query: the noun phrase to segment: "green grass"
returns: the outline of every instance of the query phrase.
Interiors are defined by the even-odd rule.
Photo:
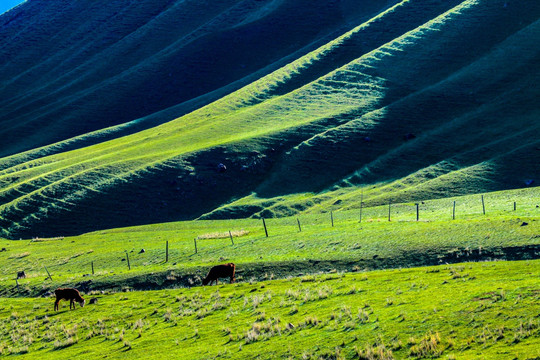
[[[106,354],[115,359],[139,357],[152,358],[174,357],[199,359],[218,358],[401,359],[412,358],[469,359],[534,358],[540,355],[539,288],[537,279],[540,274],[540,233],[538,188],[484,194],[485,215],[478,195],[427,201],[419,205],[421,221],[416,221],[416,206],[411,203],[393,204],[388,222],[388,206],[364,208],[359,223],[359,209],[339,210],[336,203],[331,213],[314,211],[298,217],[266,219],[269,235],[267,239],[260,219],[185,221],[99,231],[73,237],[39,238],[20,240],[0,240],[0,279],[0,354],[32,358],[100,357]],[[58,313],[53,311],[52,289],[71,286],[81,289],[88,303],[94,296],[99,302],[71,311],[64,300]],[[237,266],[237,284],[201,287],[201,280],[211,265],[233,261]],[[24,269],[28,277],[15,283],[15,273]],[[169,243],[169,262],[165,263],[165,241]],[[456,219],[452,220],[452,204],[456,203]],[[129,255],[131,270],[127,270],[126,251]],[[194,238],[198,238],[198,253],[194,251]],[[493,261],[497,259],[519,259],[523,261]],[[227,235],[230,229],[233,235],[234,246]],[[91,261],[95,267],[95,274],[91,275]],[[48,280],[45,265],[52,276]]]
[[[540,8],[537,4],[504,7],[504,1],[410,1],[401,2],[300,58],[231,94],[168,123],[129,135],[70,151],[70,141],[1,159],[0,184],[0,224],[3,237],[55,236],[60,232],[71,235],[99,229],[197,218],[203,215],[214,218],[245,217],[266,211],[275,216],[297,213],[309,206],[308,196],[314,204],[337,194],[355,197],[362,188],[374,206],[388,201],[403,202],[522,187],[527,180],[538,179],[538,140],[534,135],[538,130],[537,88],[529,84],[539,77],[534,64],[539,54],[535,44]],[[220,161],[227,165],[227,172],[219,175],[215,168]],[[417,137],[409,142],[402,139],[406,133],[414,133]],[[244,203],[234,210],[226,205],[239,200]],[[278,203],[296,198],[301,200],[296,203]],[[511,54],[520,53],[518,62]]]
[[[349,29],[356,24],[350,20],[362,21],[388,6],[388,1],[379,0],[356,6],[347,1],[348,11],[323,1],[312,1],[309,9],[293,1],[280,2],[264,1],[258,3],[230,0],[220,2],[142,1],[132,4],[107,3],[97,7],[93,1],[70,3],[54,0],[43,6],[27,3],[0,19],[0,31],[2,35],[2,57],[7,60],[0,64],[1,124],[0,135],[5,139],[0,156],[5,156],[137,119],[134,123],[77,144],[70,140],[69,149],[133,133],[168,121],[209,103],[253,81],[315,48],[338,29]],[[273,41],[275,36],[282,37],[282,42]],[[319,13],[326,13],[322,22]]]
[[[142,357],[150,359],[168,357],[199,359],[217,358],[396,359],[414,358],[467,359],[497,359],[508,358],[531,359],[540,356],[539,290],[540,262],[535,261],[468,263],[433,267],[343,274],[339,273],[270,281],[185,289],[138,292],[86,294],[86,299],[97,297],[99,303],[70,311],[66,302],[62,302],[59,313],[52,311],[53,298],[0,299],[0,350],[2,354],[22,354],[18,358],[66,358],[71,357],[100,358],[105,354],[114,359]]]
[[[0,243],[0,287],[0,355],[19,354],[21,358],[170,358],[238,358],[391,359],[418,358],[539,359],[540,187],[498,192],[491,191],[524,187],[527,180],[538,180],[538,72],[540,4],[519,5],[501,0],[456,1],[405,0],[371,18],[349,23],[345,31],[298,59],[281,58],[278,71],[257,68],[244,80],[250,84],[204,107],[197,108],[217,93],[163,114],[0,159],[0,236],[12,238]],[[42,102],[57,97],[43,112],[32,112],[38,122],[58,112],[62,92],[45,87],[10,101],[3,116],[26,108],[29,97]],[[77,287],[99,302],[70,312],[64,301],[60,312],[52,312],[51,291],[58,287]],[[236,263],[238,284],[198,287],[210,267],[223,261]],[[128,83],[129,92],[111,91],[104,108],[141,89],[128,80],[135,74],[147,74],[145,66],[136,66],[115,80]],[[214,24],[236,24],[244,9],[232,7]],[[149,128],[177,110],[198,109],[163,125]],[[264,8],[248,19],[273,22]],[[35,67],[23,76],[56,77]],[[82,76],[76,71],[63,74],[77,87]],[[97,89],[80,89],[81,101]],[[15,281],[16,272],[24,270],[29,277]],[[157,52],[164,63],[176,56]],[[226,163],[227,172],[217,173],[217,163]],[[260,217],[265,218],[269,236],[265,236]],[[165,243],[169,243],[169,262],[165,262]],[[403,135],[414,132],[415,139],[404,140]],[[378,5],[364,5],[370,14]],[[11,124],[32,127],[30,121]],[[454,200],[457,219],[451,220]],[[167,89],[143,94],[149,97]],[[484,215],[480,195],[486,200]]]
[[[74,237],[34,240],[0,240],[0,247],[8,250],[0,253],[2,291],[4,295],[17,295],[14,278],[18,271],[25,270],[29,277],[19,281],[21,294],[41,294],[58,286],[77,285],[91,279],[93,288],[114,289],[129,287],[140,289],[198,285],[209,266],[223,262],[234,262],[238,265],[240,279],[266,279],[319,271],[406,267],[458,262],[465,260],[508,259],[534,258],[540,244],[539,201],[538,189],[485,193],[486,216],[482,212],[481,197],[471,196],[429,201],[420,204],[420,221],[416,222],[416,207],[412,204],[393,204],[388,222],[388,206],[363,208],[361,224],[358,209],[348,210],[334,209],[333,214],[316,212],[296,217],[266,219],[269,237],[265,237],[262,221],[257,219],[187,221],[105,230]],[[233,238],[234,246],[227,235],[229,230],[243,234]],[[169,241],[169,262],[165,264],[165,248]],[[53,277],[53,281],[46,280],[45,265]],[[452,207],[456,200],[456,220],[452,220]],[[131,271],[127,267],[126,250],[129,256]],[[92,261],[96,275],[90,277]],[[517,210],[513,211],[513,201],[517,202]],[[193,246],[197,237],[197,254]],[[302,232],[297,228],[300,220]]]

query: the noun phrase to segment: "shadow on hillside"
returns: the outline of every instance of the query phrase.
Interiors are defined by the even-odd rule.
[[[382,258],[375,256],[369,259],[317,260],[291,261],[268,263],[255,263],[237,264],[237,281],[263,281],[323,273],[366,271],[381,269],[407,268],[471,262],[508,260],[508,261],[540,259],[540,245],[525,245],[521,246],[471,249],[449,249],[437,251],[430,251],[420,254],[416,252],[404,252],[394,258]],[[114,276],[102,277],[93,280],[72,283],[68,285],[86,292],[98,290],[124,291],[129,290],[153,290],[171,288],[201,286],[201,280],[207,272],[208,267],[194,267],[196,268],[168,270],[119,279]],[[42,296],[50,290],[41,285],[24,294],[24,296]],[[16,296],[16,289],[0,288],[0,296]]]
[[[0,103],[2,107],[0,136],[3,140],[0,156],[4,156],[143,117],[227,86],[257,72],[260,78],[278,65],[286,65],[289,56],[298,57],[312,50],[337,31],[343,32],[351,28],[350,19],[364,19],[391,3],[387,0],[369,1],[369,5],[353,6],[350,0],[338,2],[322,0],[312,0],[308,3],[295,1],[256,1],[197,1],[143,0],[127,4],[121,1],[110,1],[98,6],[91,0],[72,2],[51,0],[40,4],[27,2],[0,17],[0,38],[18,40],[2,42],[0,78],[7,79],[0,89]],[[348,8],[339,7],[343,2]]]
[[[499,3],[484,3],[479,9],[468,9],[444,26],[443,31],[423,34],[402,49],[384,48],[390,55],[376,61],[371,69],[361,69],[366,75],[384,78],[388,88],[375,111],[365,114],[365,108],[336,117],[337,125],[293,149],[281,159],[270,178],[257,188],[256,193],[264,199],[287,194],[322,191],[344,179],[343,186],[387,182],[402,178],[445,160],[454,160],[462,168],[481,163],[506,153],[516,145],[534,141],[538,126],[530,115],[536,113],[539,92],[534,85],[540,78],[540,74],[532,64],[538,60],[538,49],[530,46],[517,33],[536,21],[540,13],[540,5],[504,7]],[[521,168],[517,174],[502,174],[506,179],[511,178],[509,187],[521,187],[523,178],[531,169]],[[518,45],[523,52],[522,62],[514,62],[512,52]],[[331,78],[345,81],[348,75],[344,72],[342,80],[339,71]],[[487,78],[478,74],[479,70],[498,75]],[[530,155],[538,161],[538,153],[533,151]],[[490,189],[505,189],[499,183]],[[485,184],[498,181],[495,179],[486,179]],[[511,157],[501,162],[512,162]],[[537,169],[532,175],[538,175]]]

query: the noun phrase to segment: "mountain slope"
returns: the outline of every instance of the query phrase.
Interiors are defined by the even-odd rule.
[[[84,148],[62,152],[111,134],[122,134],[122,128],[106,130],[69,141],[0,159],[0,221],[3,236],[40,236],[76,233],[102,228],[203,217],[279,216],[301,211],[318,211],[340,200],[339,207],[358,207],[361,190],[370,204],[421,199],[524,186],[539,176],[539,108],[537,104],[540,51],[535,44],[540,35],[540,5],[522,1],[406,1],[402,2],[300,58],[233,93],[173,121],[155,127]],[[227,166],[225,173],[217,170],[219,162]]]
[[[201,102],[207,103],[255,79],[254,73],[264,74],[313,48],[335,31],[351,27],[350,20],[366,18],[392,2],[384,0],[365,2],[360,6],[351,6],[349,0],[338,4],[333,1],[308,1],[262,0],[195,1],[149,0],[132,2],[92,0],[77,1],[56,0],[52,1],[30,1],[0,17],[0,125],[0,136],[5,139],[0,156],[5,156],[153,114],[222,88],[219,93]],[[159,115],[160,122],[165,122],[194,109],[188,106],[165,116]]]

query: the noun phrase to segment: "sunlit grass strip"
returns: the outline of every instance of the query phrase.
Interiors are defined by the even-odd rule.
[[[235,230],[228,232],[220,232],[208,233],[196,236],[198,240],[211,239],[218,239],[229,238],[230,236],[234,237],[238,237],[245,236],[249,234],[249,230],[245,230],[241,229],[243,230]]]
[[[540,340],[540,328],[537,278],[540,274],[540,263],[533,261],[441,265],[436,267],[366,272],[351,274],[338,273],[281,280],[170,290],[135,292],[89,292],[85,297],[98,299],[98,303],[71,311],[65,302],[57,313],[52,311],[53,298],[36,298],[0,299],[0,351],[2,355],[19,354],[23,358],[66,359],[83,352],[88,359],[99,358],[106,352],[112,359],[125,356],[155,359],[173,356],[180,358],[201,359],[224,357],[273,359],[278,358],[386,359],[429,358],[502,359],[509,353],[518,358],[535,358]]]

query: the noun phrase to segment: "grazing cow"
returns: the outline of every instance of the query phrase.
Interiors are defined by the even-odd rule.
[[[19,279],[26,278],[27,276],[25,272],[26,271],[21,271],[17,272],[17,279]]]
[[[71,288],[60,288],[55,290],[56,300],[54,306],[54,310],[57,311],[59,307],[59,303],[62,299],[66,300],[70,300],[70,309],[73,307],[75,310],[75,301],[79,303],[82,308],[85,304],[85,301],[80,294],[78,290]]]
[[[203,285],[207,285],[208,283],[212,284],[213,281],[216,281],[216,284],[218,284],[218,278],[230,278],[230,283],[233,283],[235,280],[235,263],[227,263],[229,264],[218,265],[211,268],[207,276],[203,280]]]

